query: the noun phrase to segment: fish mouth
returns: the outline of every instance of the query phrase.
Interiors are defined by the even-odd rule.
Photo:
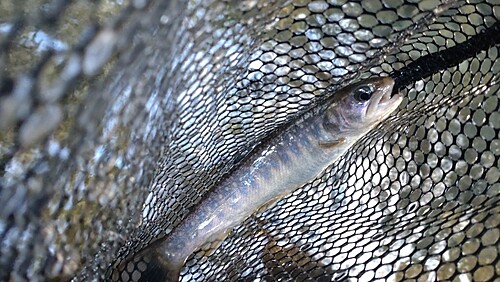
[[[395,83],[393,79],[389,77],[384,77],[383,79],[379,80],[375,86],[375,88],[378,90],[373,94],[366,112],[367,116],[372,117],[370,116],[378,117],[381,119],[385,118],[387,115],[391,113],[398,107],[402,100],[402,96],[398,93],[392,95],[392,91]]]

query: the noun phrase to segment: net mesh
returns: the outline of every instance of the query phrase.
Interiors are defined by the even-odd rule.
[[[227,174],[261,142],[334,93],[342,86],[365,77],[391,75],[405,98],[400,108],[318,177],[279,201],[276,205],[243,221],[214,252],[208,244],[189,257],[180,276],[182,281],[279,281],[344,280],[492,281],[500,275],[499,97],[500,63],[498,56],[500,4],[497,0],[465,1],[404,1],[400,0],[328,1],[150,1],[144,0],[58,1],[0,1],[0,81],[0,207],[0,280],[103,280],[106,269],[116,281],[147,281],[149,271],[142,261],[155,250],[152,243],[169,233],[219,180]],[[135,258],[120,268],[120,263],[131,257]]]

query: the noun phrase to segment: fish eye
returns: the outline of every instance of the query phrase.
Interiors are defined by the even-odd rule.
[[[369,85],[364,85],[360,86],[353,91],[354,93],[354,97],[357,101],[361,102],[365,102],[369,100],[371,97],[374,91],[374,90],[373,86]]]

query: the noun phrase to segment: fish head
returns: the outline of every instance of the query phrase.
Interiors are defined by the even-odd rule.
[[[375,78],[370,78],[348,86],[342,89],[334,95],[334,102],[326,109],[326,121],[325,126],[333,129],[339,133],[347,133],[351,132],[358,133],[374,127],[399,107],[403,97],[398,93],[392,94],[394,84],[394,80],[389,77],[377,77]]]

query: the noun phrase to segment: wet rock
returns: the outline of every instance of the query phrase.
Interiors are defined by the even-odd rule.
[[[59,105],[47,105],[39,108],[32,114],[22,126],[20,130],[19,137],[20,142],[23,147],[29,147],[39,142],[53,132],[62,121],[63,113]]]
[[[97,74],[103,65],[108,62],[108,61],[113,54],[113,52],[116,42],[117,37],[115,32],[110,29],[104,29],[98,34],[92,42],[87,48],[84,56],[83,63],[83,70],[84,74],[91,76]]]
[[[14,90],[11,94],[6,96],[0,97],[0,129],[5,129],[10,126],[17,121],[25,118],[30,112],[32,105],[32,99],[30,95],[33,85],[33,79],[28,76],[21,76],[15,83]]]
[[[52,103],[59,101],[64,95],[68,94],[68,88],[73,80],[77,78],[80,75],[82,66],[82,59],[80,55],[76,54],[72,54],[68,59],[66,64],[59,77],[56,81],[46,88],[39,92],[41,99],[47,102]]]

